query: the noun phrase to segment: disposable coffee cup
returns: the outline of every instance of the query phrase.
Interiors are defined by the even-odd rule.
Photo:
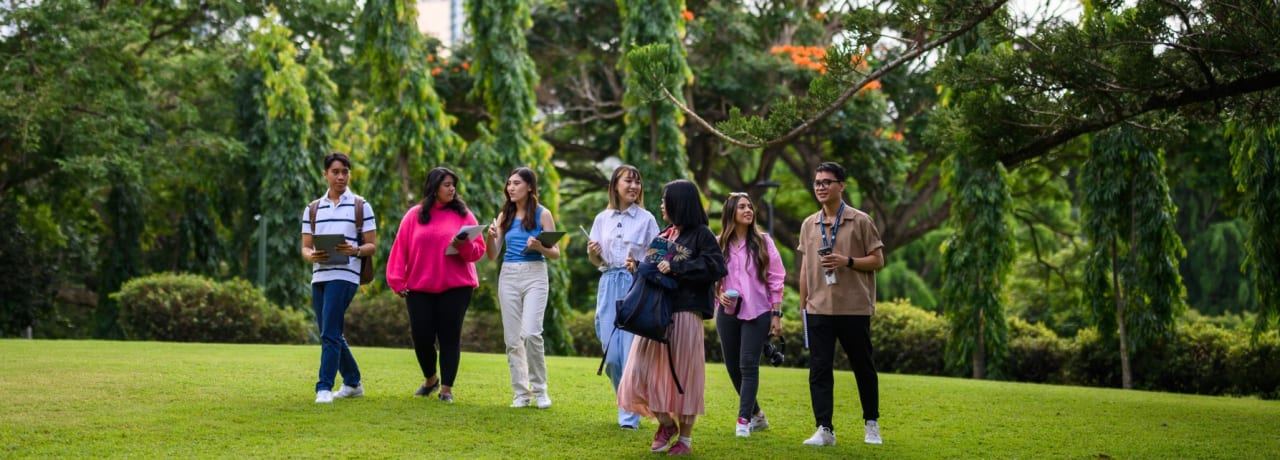
[[[735,315],[741,302],[740,293],[733,289],[725,290],[725,296],[730,299],[728,304],[723,306],[726,313],[731,315]]]

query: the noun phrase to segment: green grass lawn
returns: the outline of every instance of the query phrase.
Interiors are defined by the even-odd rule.
[[[140,457],[535,458],[654,458],[646,452],[656,423],[647,419],[639,432],[618,430],[612,392],[606,378],[594,375],[598,359],[549,357],[552,409],[509,409],[510,392],[504,355],[464,354],[455,390],[456,404],[410,397],[422,380],[411,350],[355,347],[354,351],[362,369],[367,397],[315,405],[313,390],[319,347],[128,342],[0,340],[0,457]],[[762,370],[761,402],[773,427],[743,440],[733,435],[737,398],[720,363],[708,363],[706,415],[694,429],[695,458],[757,458],[1280,458],[1280,402],[1274,401],[881,374],[882,446],[863,445],[854,378],[848,371],[837,374],[836,429],[839,445],[822,449],[800,445],[813,431],[805,370],[771,368]]]

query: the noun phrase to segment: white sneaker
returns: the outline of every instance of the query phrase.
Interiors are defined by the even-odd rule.
[[[526,396],[514,396],[512,404],[508,407],[515,408],[522,408],[529,407],[531,402],[530,398]]]
[[[739,417],[737,420],[735,431],[735,435],[739,437],[749,437],[751,432],[750,421],[746,419]]]
[[[332,403],[334,398],[333,393],[328,390],[321,390],[316,393],[315,403]]]
[[[750,431],[763,431],[769,429],[769,423],[765,416],[763,412],[752,416],[750,420]]]
[[[552,403],[551,399],[546,394],[536,395],[535,402],[536,408],[541,409],[546,409],[551,407]]]
[[[878,424],[875,420],[867,420],[864,427],[865,435],[864,442],[870,444],[882,444],[882,441]]]
[[[832,446],[836,444],[835,436],[831,429],[824,427],[819,427],[813,436],[803,442],[804,445],[825,446]]]
[[[359,398],[364,396],[363,385],[358,385],[354,387],[343,385],[340,390],[333,394],[333,399],[352,398]]]

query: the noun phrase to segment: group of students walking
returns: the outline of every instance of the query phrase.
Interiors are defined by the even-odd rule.
[[[618,426],[638,430],[643,417],[655,418],[659,424],[649,450],[678,456],[692,452],[692,429],[699,415],[704,415],[705,357],[702,320],[715,319],[727,371],[740,399],[734,434],[745,437],[770,426],[758,402],[761,354],[769,336],[781,336],[785,269],[773,240],[756,225],[754,204],[746,193],[731,193],[723,204],[720,235],[711,232],[699,189],[691,181],[675,180],[662,186],[661,208],[665,229],[643,206],[644,187],[639,169],[623,164],[610,177],[607,209],[595,216],[587,245],[588,259],[602,272],[597,293],[595,329],[605,355],[603,368],[615,390]],[[435,168],[427,174],[420,202],[405,213],[385,267],[387,284],[406,301],[417,360],[425,380],[413,394],[453,403],[463,320],[478,281],[475,263],[483,257],[501,261],[498,290],[513,396],[511,407],[550,408],[542,326],[548,294],[547,260],[561,257],[558,245],[544,245],[538,235],[556,230],[554,216],[539,204],[536,174],[528,168],[516,168],[506,180],[503,210],[480,237],[471,238],[462,229],[480,225],[457,192],[458,176],[447,168]],[[810,391],[817,431],[804,445],[834,445],[832,360],[839,340],[853,364],[863,411],[865,442],[879,444],[877,375],[871,359],[870,316],[874,314],[874,271],[883,266],[882,245],[870,216],[843,204],[845,172],[837,163],[822,163],[815,172],[814,191],[823,208],[806,219],[800,233],[800,294],[810,351]],[[376,252],[375,225],[372,208],[348,190],[351,164],[348,156],[337,152],[324,158],[324,176],[330,188],[315,211],[303,211],[302,256],[313,263],[313,306],[323,345],[315,402],[364,396],[359,369],[342,335],[343,316],[359,284],[360,256]],[[656,263],[656,269],[679,283],[670,294],[673,317],[666,344],[616,329],[616,303],[626,295],[637,269],[656,237],[669,243],[676,253]],[[344,264],[327,264],[330,254],[314,248],[314,234],[342,233],[348,241],[333,247],[335,252],[349,256]],[[336,374],[341,374],[344,384],[334,392]],[[355,222],[358,203],[364,222]]]

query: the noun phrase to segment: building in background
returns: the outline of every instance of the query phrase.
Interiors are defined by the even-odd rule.
[[[433,36],[440,40],[447,49],[457,43],[466,41],[466,15],[464,5],[464,0],[418,0],[418,7],[419,11],[418,22],[420,31]]]

